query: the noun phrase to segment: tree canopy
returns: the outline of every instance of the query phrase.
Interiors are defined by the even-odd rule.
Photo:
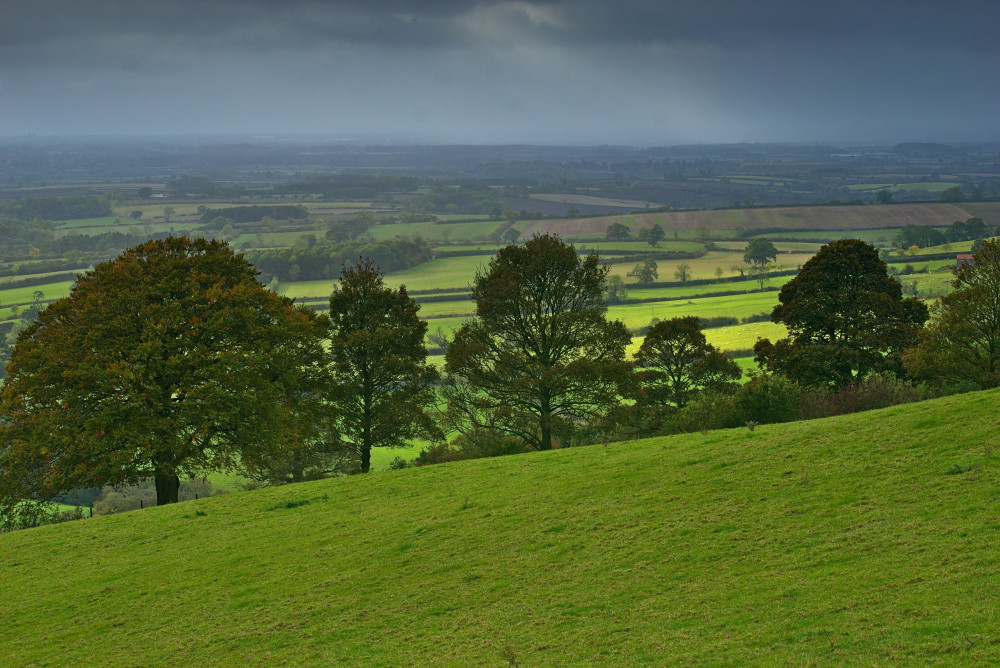
[[[609,225],[606,231],[606,239],[613,241],[625,241],[629,239],[631,235],[629,227],[619,222],[614,222]]]
[[[636,279],[636,282],[640,284],[648,284],[654,282],[658,277],[658,265],[656,261],[652,259],[647,259],[634,266],[632,270],[627,273],[627,277]]]
[[[751,265],[764,266],[771,262],[775,262],[777,255],[777,250],[774,245],[770,240],[763,238],[754,238],[749,241],[745,249],[743,257],[744,263]]]
[[[855,377],[878,371],[903,372],[900,356],[903,350],[915,344],[918,332],[928,317],[926,305],[914,298],[903,299],[900,283],[887,275],[886,266],[873,246],[856,239],[846,239],[824,245],[816,255],[804,264],[799,274],[785,285],[779,294],[779,303],[771,313],[772,321],[785,324],[790,336],[773,344],[767,339],[760,340],[755,347],[758,362],[770,370],[779,372],[806,384],[827,384],[839,387],[850,384]]]
[[[932,320],[920,334],[919,344],[904,354],[905,368],[915,377],[936,382],[973,382],[982,387],[992,387],[1000,384],[1000,240],[991,239],[982,242],[972,259],[954,267],[954,291],[940,298],[931,310]]]
[[[658,224],[655,224],[648,228],[642,228],[639,232],[638,237],[640,241],[646,241],[650,246],[654,247],[658,245],[658,243],[664,239],[666,235],[662,227]]]
[[[472,294],[477,306],[476,315],[458,330],[446,354],[447,371],[453,383],[459,383],[466,391],[452,393],[449,407],[475,419],[485,415],[491,427],[538,449],[550,449],[556,440],[568,438],[581,421],[599,419],[620,406],[620,387],[629,378],[630,366],[625,360],[625,349],[631,338],[622,322],[607,320],[604,296],[609,268],[602,265],[596,252],[581,258],[574,247],[551,235],[534,236],[523,245],[504,247],[474,279]]]
[[[371,259],[360,259],[355,266],[344,268],[340,282],[330,298],[331,338],[330,345],[333,379],[328,396],[340,437],[358,456],[362,473],[369,471],[372,447],[400,447],[412,438],[423,436],[440,436],[426,409],[436,401],[433,386],[439,374],[426,362],[427,352],[424,342],[428,324],[418,319],[419,305],[408,295],[404,286],[395,291],[385,285],[382,274]]]
[[[719,391],[740,378],[742,374],[738,364],[707,342],[698,318],[693,315],[660,321],[649,330],[636,356],[636,364],[642,368],[643,402],[654,406],[671,405],[679,408],[687,404],[696,393],[705,390]]]
[[[325,318],[269,291],[258,282],[252,265],[222,242],[173,237],[136,246],[80,276],[68,297],[50,304],[18,338],[0,396],[0,500],[7,505],[23,499],[46,500],[70,489],[133,484],[153,477],[159,503],[177,502],[180,475],[201,475],[208,471],[241,468],[249,472],[271,460],[290,441],[307,436],[323,381]]]

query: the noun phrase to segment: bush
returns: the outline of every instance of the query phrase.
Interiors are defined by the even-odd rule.
[[[729,422],[736,422],[727,426],[738,426],[750,421],[760,424],[784,422],[795,419],[798,412],[798,404],[802,389],[797,383],[780,375],[755,375],[734,396],[734,413]]]
[[[926,399],[929,391],[915,387],[891,374],[872,374],[856,383],[837,390],[812,390],[802,394],[799,404],[799,419],[808,419],[846,414],[882,408]]]

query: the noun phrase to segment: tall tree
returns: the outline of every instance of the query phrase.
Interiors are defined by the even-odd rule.
[[[915,344],[918,332],[928,317],[926,305],[914,298],[903,299],[900,283],[887,274],[886,266],[874,247],[854,238],[826,244],[779,293],[779,303],[771,314],[772,321],[786,325],[790,336],[773,344],[766,338],[755,344],[756,360],[770,370],[779,372],[806,384],[825,384],[840,387],[850,384],[854,378],[878,371],[903,372],[900,356],[903,350]]]
[[[581,258],[574,247],[551,235],[531,237],[524,245],[503,247],[486,269],[477,273],[471,290],[477,306],[476,316],[459,329],[446,354],[447,371],[452,380],[466,389],[452,394],[453,409],[471,415],[489,415],[490,428],[502,431],[537,449],[550,449],[556,439],[568,437],[580,421],[599,420],[620,405],[620,389],[630,376],[630,366],[625,360],[625,349],[631,338],[622,322],[607,320],[604,295],[609,268],[602,265],[595,252]],[[466,410],[474,403],[477,410]]]
[[[333,377],[329,397],[337,429],[344,442],[356,451],[362,472],[369,472],[372,447],[400,447],[410,439],[422,436],[440,436],[427,410],[435,401],[433,385],[439,375],[427,362],[427,351],[424,340],[428,325],[418,318],[419,305],[408,295],[404,286],[395,291],[385,285],[382,274],[372,260],[361,258],[355,266],[344,268],[339,284],[330,298],[331,337],[330,350]]]
[[[738,365],[731,359],[707,342],[698,318],[693,315],[660,321],[649,330],[636,356],[636,364],[644,370],[640,376],[643,387],[643,401],[654,406],[671,405],[679,408],[685,406],[696,393],[705,390],[723,390],[741,377],[742,373]]]
[[[69,296],[50,304],[18,338],[0,397],[0,500],[46,500],[66,490],[154,479],[158,504],[178,501],[179,476],[239,468],[250,472],[272,460],[288,443],[308,437],[318,411],[324,356],[322,345],[325,318],[263,288],[252,265],[222,242],[173,237],[141,244],[79,277]]]
[[[982,242],[971,260],[954,267],[953,292],[940,298],[932,308],[932,321],[920,334],[919,344],[904,354],[905,368],[915,377],[936,382],[974,382],[985,388],[1000,385],[1000,241],[991,239]]]

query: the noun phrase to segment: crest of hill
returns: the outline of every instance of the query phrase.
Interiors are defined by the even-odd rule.
[[[1000,391],[987,391],[823,420],[644,440],[435,466],[244,493],[1,535],[0,655],[11,664],[251,664],[470,665],[729,663],[996,663],[1000,658],[994,591],[1000,541],[997,402]]]

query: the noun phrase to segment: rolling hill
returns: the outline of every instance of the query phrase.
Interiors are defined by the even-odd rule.
[[[7,665],[388,665],[776,664],[996,663],[1000,658],[996,589],[1000,542],[999,391],[988,391],[825,420],[625,442],[337,479],[226,496],[0,535],[0,663]]]

